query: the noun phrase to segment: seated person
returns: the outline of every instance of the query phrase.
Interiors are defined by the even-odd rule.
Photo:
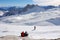
[[[28,35],[27,31],[26,33],[25,31],[24,36],[27,37]]]
[[[24,32],[21,32],[21,37],[24,37]]]

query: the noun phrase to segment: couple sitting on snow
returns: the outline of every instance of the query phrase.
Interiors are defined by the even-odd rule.
[[[28,35],[28,33],[26,32],[21,32],[21,37],[27,37]]]
[[[26,32],[21,32],[21,37],[27,37],[28,35],[28,33]],[[34,29],[32,31],[36,30],[36,26],[34,26]]]

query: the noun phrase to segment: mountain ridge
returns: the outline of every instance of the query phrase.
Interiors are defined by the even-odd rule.
[[[45,11],[50,9],[53,9],[53,8],[59,8],[59,6],[52,6],[52,5],[48,5],[48,6],[39,6],[39,5],[34,5],[34,4],[33,5],[30,5],[28,4],[24,7],[23,8],[17,7],[16,6],[13,6],[13,7],[7,7],[7,8],[6,7],[5,8],[4,7],[3,8],[1,7],[1,9],[0,9],[1,11],[9,11],[4,13],[2,16],[11,16],[11,15],[15,15],[18,14],[19,15],[20,14],[21,15],[27,14],[26,12],[29,11],[28,13],[31,13],[31,12],[40,12],[40,11]],[[1,10],[2,9],[2,10]]]

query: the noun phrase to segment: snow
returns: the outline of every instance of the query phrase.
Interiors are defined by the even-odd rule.
[[[60,36],[60,31],[59,26],[40,26],[36,28],[38,29],[33,32],[32,33],[31,35],[34,35],[30,37],[36,39],[37,39],[41,38],[39,39],[45,39],[43,38],[48,39],[52,39],[59,38]]]
[[[56,25],[60,25],[60,17],[56,17],[58,18],[55,18],[47,20],[47,21],[55,24]]]
[[[0,11],[0,16],[1,16],[5,13],[3,11]]]
[[[51,39],[60,38],[60,26],[36,26],[36,30],[32,31],[34,26],[26,26],[14,25],[10,24],[0,23],[0,38],[2,36],[11,35],[15,35],[20,36],[20,33],[23,31],[27,31],[29,34],[29,38],[36,39],[43,39],[41,38]],[[4,32],[5,31],[7,32]]]
[[[60,16],[60,12],[59,8],[50,9],[42,12],[42,11],[39,12],[40,9],[38,8],[36,9],[39,9],[38,12],[32,12],[30,10],[24,13],[28,13],[29,14],[23,15],[19,15],[9,16],[1,18],[0,19],[1,19],[0,22],[0,36],[12,35],[16,35],[19,36],[22,31],[27,31],[29,34],[29,38],[38,39],[46,38],[47,39],[51,39],[60,38],[60,26],[57,26],[55,25],[60,24],[59,22],[57,21],[60,20],[60,18],[59,20]],[[36,27],[37,29],[33,31],[32,31],[34,26],[38,26]],[[52,19],[53,19],[53,21],[49,20]],[[32,9],[33,11],[35,10],[33,9]],[[54,23],[58,23],[57,24],[56,24]],[[30,11],[31,13],[29,13]],[[58,18],[58,19],[57,20],[57,18]]]
[[[29,14],[24,15],[18,15],[6,17],[2,18],[1,22],[2,21],[8,23],[20,25],[29,26],[35,26],[33,25],[40,26],[53,26],[57,25],[51,22],[46,20],[53,19],[59,17],[60,17],[60,10],[57,8],[52,8],[54,9],[50,9],[46,11],[41,12],[43,11],[39,12],[34,12],[28,13],[29,12],[25,12]]]

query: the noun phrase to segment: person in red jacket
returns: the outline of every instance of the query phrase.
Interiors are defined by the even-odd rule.
[[[24,37],[24,32],[21,32],[21,37]]]

